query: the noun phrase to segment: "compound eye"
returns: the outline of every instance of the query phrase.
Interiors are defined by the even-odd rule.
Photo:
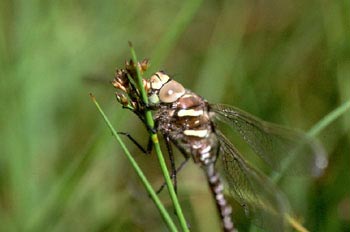
[[[170,79],[169,76],[162,72],[157,72],[153,75],[152,75],[150,79],[151,87],[153,89],[159,90],[166,82]]]
[[[185,93],[185,88],[179,83],[173,80],[172,80],[163,85],[163,86],[160,90],[159,94],[159,98],[162,102],[166,103],[170,103],[174,102]]]

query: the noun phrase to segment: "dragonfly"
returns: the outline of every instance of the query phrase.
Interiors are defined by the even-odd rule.
[[[155,123],[155,128],[147,128],[163,136],[170,157],[171,167],[171,176],[176,189],[176,174],[188,160],[192,159],[204,172],[210,189],[216,204],[217,211],[220,217],[223,231],[236,231],[232,218],[233,210],[226,196],[227,191],[260,226],[270,231],[286,231],[286,225],[285,215],[289,212],[288,202],[281,191],[276,187],[268,177],[248,163],[226,136],[219,129],[218,122],[222,122],[234,129],[261,159],[274,170],[278,172],[283,172],[286,166],[292,167],[292,172],[303,173],[307,172],[317,176],[321,175],[327,166],[327,160],[324,148],[318,141],[301,132],[286,128],[282,126],[264,121],[236,107],[222,104],[212,104],[197,94],[183,87],[183,85],[173,79],[163,71],[158,71],[149,78],[141,78],[148,97],[148,105],[142,101],[141,94],[135,80],[138,68],[142,75],[148,68],[148,59],[135,63],[131,60],[125,63],[125,68],[117,69],[112,84],[117,89],[116,96],[119,103],[137,115],[146,126],[145,111],[152,110]],[[175,145],[186,160],[176,169],[171,145]]]

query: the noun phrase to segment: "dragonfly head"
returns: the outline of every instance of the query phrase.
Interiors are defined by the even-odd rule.
[[[167,103],[171,103],[177,101],[181,96],[185,94],[185,88],[179,83],[173,80],[166,74],[162,71],[160,71],[153,74],[149,80],[149,85],[148,94],[149,102],[150,104]]]
[[[143,106],[141,98],[141,94],[139,90],[138,90],[136,78],[137,74],[137,68],[142,75],[146,70],[148,66],[148,60],[144,60],[136,64],[132,60],[125,62],[125,69],[116,69],[115,77],[112,83],[117,90],[116,96],[119,103],[123,104],[123,107],[131,109],[133,111],[140,111]],[[159,71],[154,74],[148,79],[144,78],[142,79],[142,83],[147,93],[149,102],[150,105],[155,106],[162,103],[172,103],[176,101],[185,94],[186,90],[181,84],[171,79],[164,71]]]

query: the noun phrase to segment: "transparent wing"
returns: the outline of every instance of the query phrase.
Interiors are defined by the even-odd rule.
[[[224,135],[219,132],[217,132],[220,145],[220,153],[225,181],[228,184],[229,190],[233,198],[239,202],[245,210],[249,217],[253,219],[255,223],[268,231],[286,231],[284,216],[289,212],[288,204],[282,193],[274,186],[266,176],[254,169],[247,163],[243,159],[235,147],[226,139]]]
[[[210,107],[211,111],[215,113],[215,118],[226,123],[234,128],[256,153],[267,163],[276,170],[280,171],[289,167],[289,173],[309,173],[314,176],[318,176],[322,174],[327,165],[327,160],[325,151],[322,145],[315,140],[307,136],[306,134],[264,121],[250,114],[232,106],[220,104],[212,104]]]

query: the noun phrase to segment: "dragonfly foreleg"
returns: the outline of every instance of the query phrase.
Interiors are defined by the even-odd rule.
[[[153,144],[151,139],[150,137],[147,144],[147,148],[146,149],[129,134],[130,133],[124,132],[117,132],[118,134],[126,136],[129,140],[137,146],[142,152],[143,153],[148,155],[149,154],[150,154],[153,148]]]

